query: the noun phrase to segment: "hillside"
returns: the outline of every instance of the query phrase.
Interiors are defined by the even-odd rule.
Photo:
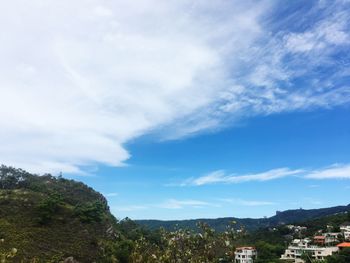
[[[40,260],[34,262],[58,262],[68,257],[72,257],[80,262],[109,262],[102,260],[108,252],[109,244],[123,244],[123,237],[118,231],[118,225],[116,220],[111,214],[105,198],[99,193],[82,183],[48,175],[38,176],[30,174],[20,169],[0,166],[0,238],[4,240],[0,246],[0,252],[3,253],[15,247],[18,251],[13,262],[28,262],[35,258]]]
[[[150,229],[157,229],[162,227],[168,230],[172,230],[178,228],[183,228],[196,229],[197,222],[204,222],[217,231],[224,231],[227,225],[228,225],[233,221],[237,222],[237,227],[244,226],[248,230],[256,230],[260,228],[273,227],[282,224],[299,223],[323,217],[346,212],[350,210],[350,204],[346,206],[339,206],[327,208],[315,209],[305,209],[287,210],[282,212],[278,211],[274,216],[267,218],[254,219],[250,218],[239,218],[231,217],[212,219],[204,219],[182,220],[165,221],[159,220],[136,220],[137,223]]]

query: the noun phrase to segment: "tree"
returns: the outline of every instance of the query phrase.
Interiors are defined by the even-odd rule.
[[[96,202],[91,202],[75,206],[75,215],[79,217],[82,222],[87,223],[94,222],[98,222],[102,221],[106,209],[105,205],[101,202],[99,201],[94,201]]]
[[[51,194],[48,198],[44,200],[38,205],[39,219],[39,223],[44,224],[45,224],[51,221],[55,213],[57,213],[61,204],[62,204],[62,197],[58,194]]]
[[[342,249],[338,254],[331,256],[327,257],[326,260],[327,263],[349,263],[350,261],[350,249],[348,248],[344,249]]]
[[[264,241],[258,241],[256,245],[258,252],[258,259],[254,262],[258,263],[273,262],[280,262],[279,258],[280,256],[283,252],[283,247],[279,245],[275,245],[268,243]]]

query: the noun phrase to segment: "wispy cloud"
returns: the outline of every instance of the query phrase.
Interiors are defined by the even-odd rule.
[[[274,202],[258,200],[246,200],[238,198],[224,198],[222,199],[218,199],[219,201],[224,202],[231,204],[243,206],[264,206],[275,205],[278,203]]]
[[[119,195],[119,194],[115,192],[110,192],[112,193],[105,193],[104,196],[107,197],[115,197]]]
[[[112,210],[118,212],[130,212],[134,211],[145,210],[149,209],[149,206],[145,205],[129,205],[127,206],[118,206],[112,207]]]
[[[212,172],[208,174],[198,178],[191,178],[187,180],[181,184],[183,186],[188,185],[192,185],[197,186],[209,184],[222,183],[231,184],[248,182],[253,181],[268,181],[285,177],[294,175],[298,175],[304,172],[302,169],[292,170],[288,168],[279,168],[277,169],[273,169],[265,172],[253,174],[239,175],[231,174],[227,174],[224,170],[220,170]]]
[[[217,207],[221,204],[211,203],[205,201],[190,199],[167,199],[160,203],[142,204],[135,204],[124,206],[116,206],[111,209],[115,211],[126,212],[127,212],[152,209],[156,208],[159,209],[159,208],[164,209],[175,209],[196,208],[213,207]]]
[[[158,203],[138,204],[134,204],[115,206],[111,208],[113,212],[117,215],[122,212],[134,212],[146,210],[153,210],[158,209],[165,210],[177,210],[200,209],[209,209],[231,206],[253,207],[264,206],[271,206],[279,203],[269,201],[261,200],[247,200],[239,198],[213,198],[205,201],[196,199],[181,199],[171,198]]]
[[[187,207],[192,208],[201,208],[209,206],[218,206],[207,202],[206,202],[198,200],[185,200],[170,199],[156,206],[158,207],[168,209],[182,209]]]
[[[310,185],[307,187],[312,188],[318,188],[321,186],[317,184],[312,184],[314,185]]]
[[[293,176],[297,176],[301,178],[308,179],[350,179],[350,164],[335,164],[326,168],[318,169],[300,169],[280,168],[269,170],[265,172],[250,174],[241,175],[235,174],[230,174],[223,170],[218,170],[211,172],[206,175],[196,178],[189,178],[179,184],[172,184],[167,186],[199,186],[213,184],[235,184],[249,182],[262,182],[267,181]],[[310,185],[309,188],[314,188],[319,187],[319,185]]]
[[[305,178],[314,179],[350,179],[350,164],[336,164],[326,168],[313,171],[305,175]]]
[[[310,204],[313,205],[322,205],[323,203],[323,201],[313,198],[304,198],[305,202]]]
[[[347,21],[345,20],[348,15],[343,12],[338,12],[336,16],[332,16],[325,20],[322,20],[316,27],[304,32],[300,33],[291,33],[285,36],[286,44],[286,48],[292,52],[319,52],[328,48],[332,48],[332,46],[337,45],[346,45],[350,43],[350,36],[347,29]]]
[[[317,0],[309,10],[294,8],[294,2],[282,3],[275,1],[191,1],[168,1],[144,0],[137,2],[120,0],[112,1],[75,1],[61,0],[58,8],[55,2],[46,0],[28,1],[13,0],[0,2],[0,29],[6,37],[0,43],[0,90],[1,94],[0,113],[1,122],[0,139],[0,158],[3,163],[24,168],[34,172],[55,172],[80,173],[88,167],[100,164],[115,166],[123,165],[131,157],[124,144],[147,133],[157,133],[161,138],[174,139],[232,125],[234,120],[256,115],[263,115],[321,107],[327,108],[350,102],[350,91],[343,71],[348,66],[335,58],[348,53],[349,41],[350,6],[346,1],[328,1],[323,7]],[[282,17],[278,14],[279,4],[289,6],[288,15]],[[305,20],[302,26],[296,27],[301,17]],[[277,177],[288,171],[274,171]],[[234,180],[248,181],[249,176],[244,178]]]

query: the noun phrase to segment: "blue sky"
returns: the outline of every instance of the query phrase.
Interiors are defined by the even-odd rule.
[[[153,138],[147,137],[138,139],[127,146],[133,155],[126,167],[118,169],[103,167],[96,176],[84,179],[88,184],[107,194],[112,194],[108,197],[112,210],[117,216],[137,218],[175,219],[205,217],[213,218],[223,216],[254,217],[271,216],[278,210],[297,208],[315,208],[348,204],[350,187],[349,172],[350,127],[349,118],[349,105],[332,109],[282,114],[272,116],[251,118],[238,127],[228,128],[222,131],[179,140],[155,142]],[[221,169],[235,176],[260,173],[281,167],[293,170],[302,169],[306,171],[298,174],[265,181],[255,180],[237,183],[221,182],[198,185],[181,185],[190,178],[196,179]],[[333,169],[329,166],[336,165],[347,171],[343,178],[318,179],[304,178],[311,171]],[[111,176],[115,177],[113,181],[110,180]]]
[[[16,0],[0,3],[0,57],[0,117],[2,121],[0,132],[0,162],[40,174],[50,172],[83,181],[106,195],[113,213],[119,218],[127,216],[136,219],[175,219],[224,216],[253,217],[272,216],[276,210],[322,207],[349,203],[350,180],[350,2],[345,0],[293,1],[191,1],[125,0],[57,1],[38,0],[30,1]]]

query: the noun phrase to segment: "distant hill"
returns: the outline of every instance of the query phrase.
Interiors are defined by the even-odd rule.
[[[229,224],[235,220],[237,227],[244,226],[248,230],[256,230],[260,228],[273,227],[283,224],[300,223],[310,220],[345,212],[350,211],[350,204],[346,206],[339,206],[327,208],[315,209],[308,209],[310,210],[302,209],[288,210],[281,212],[278,210],[274,216],[267,218],[254,219],[250,218],[239,218],[231,217],[212,219],[204,219],[182,220],[163,221],[161,220],[134,220],[139,224],[149,229],[153,230],[162,227],[169,231],[178,228],[198,229],[196,226],[198,222],[202,222],[206,223],[211,227],[218,231],[224,231]]]
[[[117,246],[124,243],[122,235],[118,230],[118,224],[116,220],[111,214],[105,197],[84,184],[75,181],[49,175],[38,176],[26,172],[22,170],[4,166],[0,166],[0,239],[4,240],[0,245],[0,254],[15,248],[18,252],[13,262],[32,262],[34,258],[39,259],[34,262],[59,262],[68,257],[72,257],[80,262],[110,262],[103,259],[108,252],[108,246]]]

